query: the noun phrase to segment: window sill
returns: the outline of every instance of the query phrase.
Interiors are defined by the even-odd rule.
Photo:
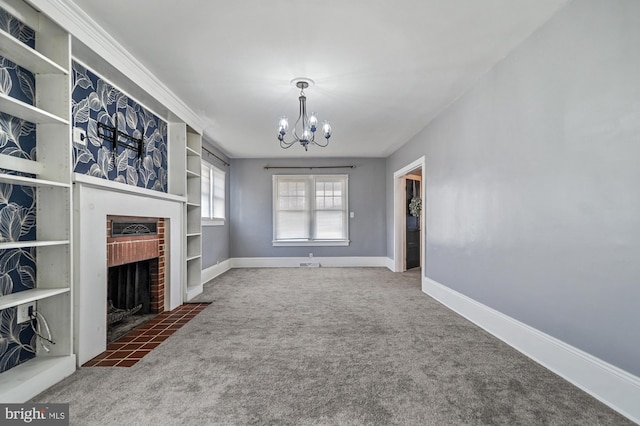
[[[204,219],[204,217],[201,221],[201,225],[204,226],[221,226],[225,225],[225,219]]]
[[[325,240],[305,241],[301,241],[293,240],[289,241],[285,240],[279,240],[275,241],[272,241],[272,246],[277,247],[302,246],[350,246],[350,240]]]

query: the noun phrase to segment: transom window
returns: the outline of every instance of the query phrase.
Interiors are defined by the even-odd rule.
[[[348,245],[348,175],[273,175],[273,245]]]

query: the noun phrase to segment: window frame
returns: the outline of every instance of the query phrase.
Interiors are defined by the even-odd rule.
[[[272,246],[350,246],[349,227],[350,218],[349,213],[349,174],[334,174],[330,175],[316,174],[304,174],[288,175],[281,174],[272,176]],[[306,186],[304,209],[307,213],[308,229],[309,238],[289,239],[276,239],[279,199],[278,183],[285,180],[296,181],[304,181]],[[316,212],[324,210],[328,211],[331,209],[318,209],[316,205],[316,187],[317,179],[326,181],[332,179],[341,181],[344,185],[344,192],[342,196],[343,208],[339,210],[343,213],[343,222],[344,238],[330,239],[325,239],[313,238],[317,231],[316,218]]]
[[[202,203],[202,199],[204,196],[204,176],[201,175],[201,225],[204,226],[221,226],[225,224],[226,220],[226,209],[227,205],[226,192],[226,171],[203,159],[201,161],[201,174],[203,168],[206,168],[209,174],[209,188],[208,205],[210,206],[209,211],[205,217],[205,212],[204,203]],[[216,185],[216,173],[222,176],[223,180],[222,191],[222,216],[215,216],[215,202],[219,191],[215,191]]]

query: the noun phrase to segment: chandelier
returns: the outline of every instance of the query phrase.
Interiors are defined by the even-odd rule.
[[[284,116],[280,118],[279,124],[278,137],[281,148],[286,149],[299,142],[307,152],[309,144],[314,144],[321,147],[327,147],[332,131],[329,121],[324,121],[322,125],[323,136],[325,140],[324,142],[315,140],[315,133],[318,127],[318,120],[315,113],[312,112],[310,116],[307,116],[306,107],[306,98],[304,90],[313,84],[313,80],[306,78],[298,78],[290,81],[300,89],[299,104],[299,116],[293,128],[293,138],[290,142],[285,141],[285,136],[289,127],[288,119]]]

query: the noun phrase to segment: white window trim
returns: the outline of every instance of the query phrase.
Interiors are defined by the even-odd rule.
[[[226,221],[226,217],[201,217],[201,226],[224,226]],[[226,172],[220,168],[208,162],[203,159],[201,163],[211,170],[211,169],[215,169],[223,175],[225,180],[224,191],[225,191],[224,202],[224,211],[226,215],[227,200],[226,193],[226,178],[227,180]],[[213,192],[214,184],[213,180],[210,176],[210,198],[209,203],[213,210],[213,205],[215,197]]]
[[[202,218],[201,221],[201,226],[223,226],[225,223],[225,219],[221,219],[217,218],[212,219]]]
[[[277,247],[304,246],[311,247],[334,246],[332,247],[346,246],[350,246],[349,231],[349,221],[350,223],[348,201],[349,203],[349,175],[320,175],[302,174],[300,175],[272,175],[272,231],[273,233],[272,246]],[[346,183],[345,190],[345,232],[348,238],[344,239],[327,240],[321,239],[292,239],[288,240],[284,239],[278,240],[275,238],[276,226],[276,206],[278,201],[277,197],[278,193],[277,184],[279,177],[285,177],[298,178],[303,177],[310,178],[321,177],[330,178],[335,177],[344,178]],[[315,203],[315,195],[311,199],[312,205],[309,209],[314,210],[313,203]]]
[[[350,246],[350,239],[344,240],[306,240],[302,241],[292,240],[272,240],[272,246],[276,247],[301,246],[318,246],[316,247],[325,246]]]

